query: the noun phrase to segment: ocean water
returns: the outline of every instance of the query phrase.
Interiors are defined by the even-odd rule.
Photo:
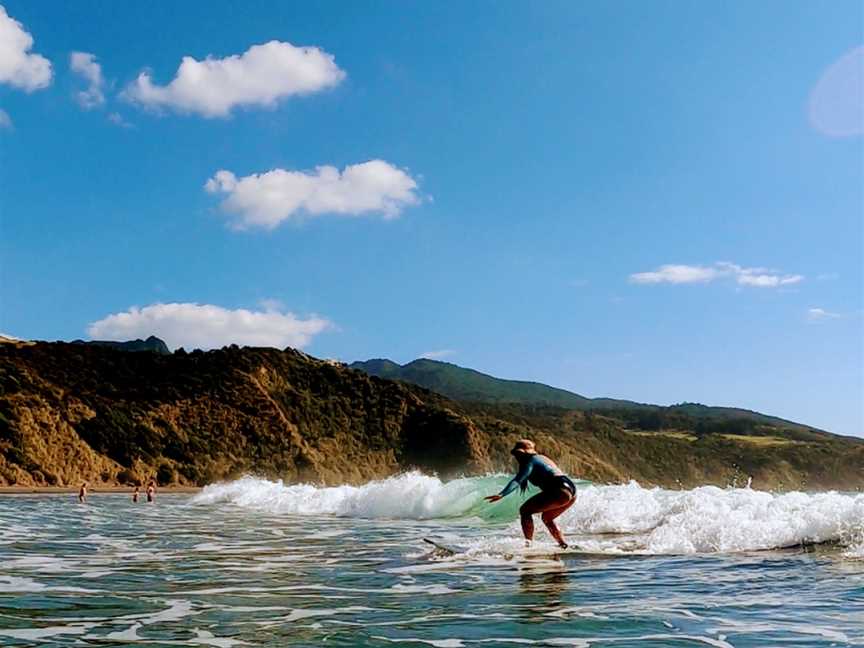
[[[507,482],[503,475],[443,482],[420,474],[408,474],[359,487],[318,488],[249,478],[208,487],[196,495],[160,495],[155,505],[133,504],[126,495],[95,495],[83,506],[73,496],[19,495],[0,498],[0,645],[5,646],[432,646],[731,647],[864,645],[864,494],[774,494],[742,489],[706,487],[685,491],[579,484],[578,503],[559,520],[577,551],[559,552],[539,522],[535,545],[524,549],[515,515],[522,496],[515,494],[492,506],[481,500]],[[455,549],[447,556],[421,541],[428,536]]]

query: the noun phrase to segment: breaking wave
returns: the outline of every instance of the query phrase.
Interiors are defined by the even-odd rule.
[[[678,491],[642,487],[634,482],[624,485],[602,486],[579,482],[577,503],[559,519],[559,525],[584,548],[604,552],[637,551],[652,554],[758,551],[813,544],[834,543],[844,547],[847,557],[864,557],[864,494],[791,492],[779,494],[742,488],[721,488],[710,486]],[[457,479],[447,482],[418,473],[409,473],[359,486],[318,487],[306,484],[292,485],[250,477],[206,487],[192,499],[195,505],[229,504],[266,513],[317,516],[325,515],[374,519],[404,519],[481,518],[485,523],[510,522],[513,526],[506,531],[507,539],[519,536],[516,521],[522,498],[516,493],[491,506],[482,498],[501,489],[509,477],[502,475]],[[505,532],[490,527],[489,531],[501,538]]]
[[[227,503],[271,513],[305,515],[332,515],[346,517],[398,519],[430,519],[462,517],[476,515],[487,518],[502,517],[503,511],[482,510],[483,496],[495,493],[507,483],[508,478],[503,476],[458,479],[446,482],[416,472],[412,472],[359,486],[316,487],[308,484],[286,485],[280,480],[275,482],[248,476],[235,481],[206,486],[192,501],[197,504]],[[519,503],[510,502],[509,513],[514,513]]]

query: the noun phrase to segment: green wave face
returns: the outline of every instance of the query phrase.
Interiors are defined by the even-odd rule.
[[[438,478],[412,472],[359,486],[317,487],[307,484],[291,485],[248,477],[236,481],[208,486],[192,500],[196,504],[228,503],[273,513],[308,515],[329,515],[377,519],[448,519],[474,517],[490,522],[512,521],[518,517],[518,510],[523,501],[538,491],[531,486],[525,494],[518,491],[495,503],[485,502],[484,497],[500,492],[512,477],[505,475],[493,475],[457,479],[442,483]],[[590,484],[590,482],[577,482],[577,486]]]

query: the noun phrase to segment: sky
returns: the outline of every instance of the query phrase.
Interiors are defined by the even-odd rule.
[[[664,404],[692,402],[754,409],[843,434],[864,436],[864,9],[859,2],[410,2],[208,2],[206,12],[193,3],[0,1],[0,334],[42,340],[163,338],[171,348],[216,348],[229,343],[300,348],[317,357],[354,361],[382,356],[403,363],[425,355],[507,378],[534,380],[585,394]]]

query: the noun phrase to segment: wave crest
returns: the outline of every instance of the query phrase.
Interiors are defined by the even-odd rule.
[[[600,486],[581,481],[576,504],[559,519],[559,524],[582,548],[604,552],[635,547],[648,554],[678,554],[755,551],[822,543],[835,543],[848,547],[847,556],[860,556],[864,534],[864,494],[794,492],[779,494],[742,488],[702,487],[681,491],[642,487],[634,482],[624,485]],[[509,477],[501,475],[458,479],[446,482],[434,477],[413,472],[358,486],[318,487],[306,484],[292,485],[252,477],[206,486],[192,501],[200,505],[226,503],[266,513],[317,516],[325,515],[377,519],[422,519],[478,517],[488,521],[512,521],[507,537],[518,537],[518,509],[523,500],[515,494],[492,506],[481,498],[501,489]],[[598,541],[597,534],[614,534]]]
[[[589,487],[579,492],[580,500],[564,523],[571,533],[599,533],[618,532],[643,534],[647,552],[660,554],[681,553],[753,551],[831,542],[849,545],[864,527],[864,496],[834,492],[814,493],[793,492],[781,494],[737,488],[702,487],[685,491],[670,491],[657,488],[645,489],[634,483],[622,486]]]
[[[192,501],[197,504],[229,503],[271,513],[306,515],[329,515],[364,518],[417,519],[450,518],[472,515],[478,508],[484,495],[493,493],[506,482],[506,478],[497,476],[459,479],[444,483],[439,478],[412,472],[359,486],[317,487],[308,484],[286,485],[281,481],[270,481],[249,476],[232,482],[207,485]]]

